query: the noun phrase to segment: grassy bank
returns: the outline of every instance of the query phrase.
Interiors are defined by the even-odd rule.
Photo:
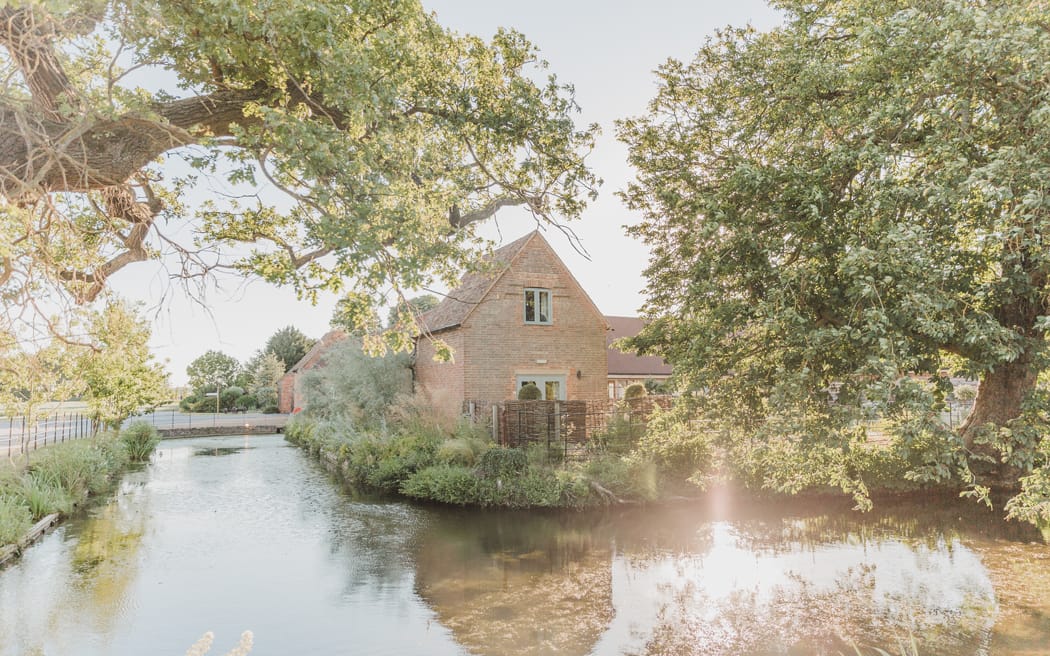
[[[159,440],[156,430],[150,425],[140,422],[131,425],[119,433],[105,433],[90,439],[77,440],[40,449],[18,459],[0,463],[0,548],[18,542],[29,530],[35,521],[52,514],[67,516],[74,512],[88,497],[108,490],[130,462],[147,460]]]
[[[466,423],[449,428],[422,419],[405,422],[386,432],[358,433],[344,423],[299,416],[290,421],[285,429],[286,439],[334,466],[350,483],[421,500],[457,505],[511,508],[580,508],[654,500],[669,489],[668,481],[651,461],[612,454],[596,453],[581,461],[550,463],[546,449],[519,449],[498,447]]]

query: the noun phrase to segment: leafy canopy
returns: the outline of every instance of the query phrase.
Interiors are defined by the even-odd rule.
[[[215,350],[210,350],[191,362],[186,369],[190,384],[196,391],[217,391],[216,388],[229,387],[235,383],[241,368],[236,358]]]
[[[207,0],[39,0],[0,7],[0,293],[4,298],[1,329],[17,325],[24,331],[61,332],[67,326],[46,324],[36,301],[88,303],[106,291],[108,278],[133,262],[164,257],[174,277],[190,284],[225,266],[294,287],[309,300],[322,290],[347,293],[354,325],[367,326],[388,294],[423,286],[436,276],[454,285],[460,267],[472,263],[484,245],[473,227],[507,205],[525,206],[542,222],[576,218],[598,183],[583,163],[595,130],[575,128],[573,89],[547,76],[534,48],[520,33],[502,29],[489,40],[445,30],[416,0]],[[201,197],[202,189],[230,190]]]
[[[272,354],[283,362],[285,371],[289,370],[303,358],[309,349],[313,346],[314,342],[294,326],[288,326],[275,332],[267,341],[263,349],[263,354]]]
[[[765,484],[789,490],[829,454],[837,454],[819,482],[857,486],[843,458],[865,438],[864,412],[885,418],[899,450],[919,478],[967,477],[974,458],[1020,473],[1047,466],[1029,410],[1037,373],[1046,367],[1050,217],[1050,34],[1046,1],[960,2],[837,0],[821,3],[781,0],[784,26],[762,33],[749,28],[727,29],[708,42],[690,63],[671,60],[658,70],[660,88],[646,115],[618,123],[619,137],[628,144],[637,179],[622,195],[646,219],[630,231],[651,246],[646,311],[651,323],[633,345],[674,362],[677,374],[704,393],[703,404],[749,440],[740,458],[777,460]],[[982,378],[972,419],[957,433],[941,422],[937,410],[950,385],[942,369]],[[913,375],[932,374],[928,384]]]

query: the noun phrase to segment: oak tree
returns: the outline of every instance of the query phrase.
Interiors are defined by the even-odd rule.
[[[1044,438],[1048,407],[1035,382],[1046,368],[1050,302],[1050,5],[1044,0],[945,3],[922,0],[778,0],[784,24],[767,32],[730,27],[709,41],[691,62],[669,61],[659,69],[659,90],[646,115],[618,124],[638,176],[623,197],[646,217],[632,232],[650,245],[648,327],[633,343],[644,351],[664,355],[704,397],[708,406],[748,434],[803,454],[793,471],[802,478],[819,467],[806,457],[832,449],[845,458],[864,436],[863,413],[880,413],[916,476],[938,478],[985,469],[986,481],[1016,483],[1018,476],[1045,470],[1050,453]],[[981,380],[973,409],[961,428],[940,421],[939,411],[954,372]]]
[[[52,307],[63,299],[87,304],[104,292],[109,278],[134,262],[167,256],[178,257],[171,276],[194,282],[220,266],[296,287],[308,299],[321,290],[347,291],[365,316],[392,290],[417,288],[436,275],[455,282],[457,267],[474,261],[483,244],[472,227],[506,206],[524,206],[540,220],[559,221],[577,216],[597,184],[582,160],[592,143],[593,129],[575,128],[573,90],[547,75],[534,47],[519,33],[502,29],[488,41],[447,30],[415,0],[21,0],[0,4],[0,283],[4,324],[63,332]]]

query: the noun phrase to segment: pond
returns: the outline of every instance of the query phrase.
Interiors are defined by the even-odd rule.
[[[899,639],[927,654],[1046,654],[1050,649],[1050,549],[1038,531],[967,502],[880,503],[873,512],[859,515],[840,502],[741,502],[714,493],[702,503],[593,513],[499,513],[437,507],[366,497],[343,488],[306,454],[275,436],[165,440],[149,466],[127,475],[113,497],[59,527],[0,573],[0,655],[181,654],[208,629],[218,636],[212,654],[224,654],[247,628],[255,634],[254,656],[344,654],[614,655],[619,654],[848,654],[875,644],[897,653]]]

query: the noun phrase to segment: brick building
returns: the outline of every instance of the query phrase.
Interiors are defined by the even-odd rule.
[[[519,388],[527,382],[535,382],[546,399],[601,401],[608,399],[606,331],[608,322],[540,233],[533,232],[497,250],[492,259],[498,270],[488,275],[470,274],[434,308],[422,315],[420,322],[425,334],[417,340],[415,364],[415,388],[426,393],[436,407],[450,413],[460,413],[469,402],[487,404],[515,398]],[[434,361],[435,346],[428,336],[445,341],[454,351],[453,362]]]
[[[646,323],[639,317],[605,316],[611,330],[607,333],[608,355],[608,394],[610,399],[623,399],[625,390],[629,385],[637,383],[644,384],[650,381],[661,383],[667,381],[671,377],[672,369],[660,356],[644,356],[621,351],[613,345],[616,340],[635,336],[641,331]]]

